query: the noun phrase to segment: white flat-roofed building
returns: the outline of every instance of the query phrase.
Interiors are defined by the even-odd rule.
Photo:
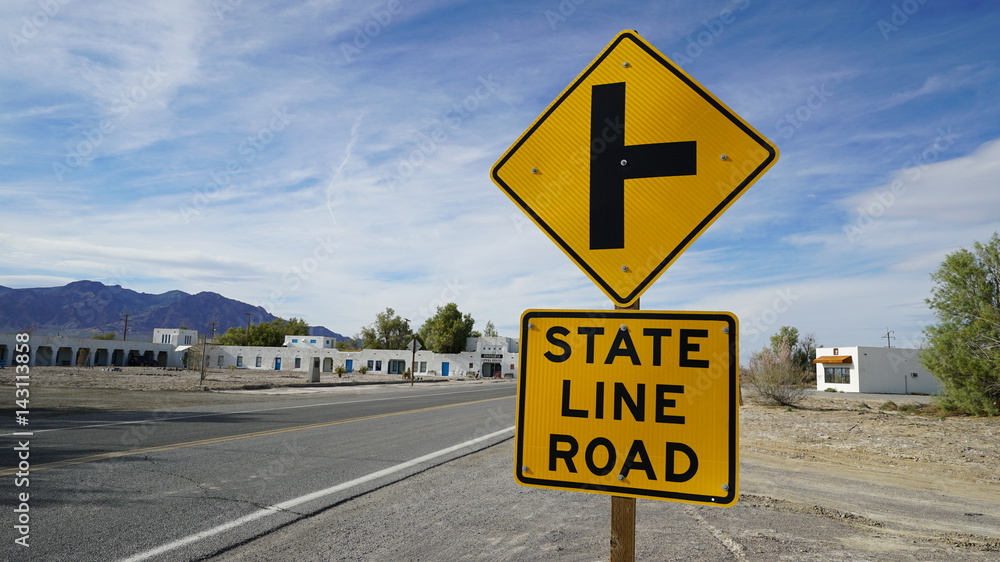
[[[938,394],[942,391],[940,381],[919,362],[920,349],[900,348],[866,347],[817,347],[815,360],[817,379],[817,390],[833,389],[844,392],[896,394]]]
[[[198,343],[198,334],[197,330],[183,329],[174,329],[156,328],[153,332],[153,343],[169,344],[176,346],[190,346]]]

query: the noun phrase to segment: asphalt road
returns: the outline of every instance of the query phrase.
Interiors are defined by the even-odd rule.
[[[17,533],[9,522],[18,515],[8,512],[2,533],[0,560],[192,560],[210,556],[357,496],[511,437],[515,384],[493,382],[481,384],[354,387],[301,396],[282,396],[270,401],[158,411],[32,419],[30,442],[30,485],[19,488],[14,447],[5,447],[0,482],[3,505],[14,505],[23,491],[30,494],[29,548],[14,544]],[[7,443],[17,439],[7,432]]]

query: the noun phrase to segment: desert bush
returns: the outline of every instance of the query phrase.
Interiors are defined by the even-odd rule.
[[[333,371],[337,374],[338,378],[341,378],[347,371],[345,366],[341,365],[338,365]]]
[[[802,370],[793,359],[790,348],[786,345],[779,345],[777,350],[765,348],[751,355],[748,366],[744,371],[744,376],[757,395],[757,399],[766,404],[790,406],[797,406],[805,397],[810,388],[802,384],[803,376]]]
[[[363,375],[367,373],[368,369],[367,366],[363,366],[358,369],[359,373]]]
[[[891,401],[887,401],[880,405],[879,410],[890,410],[894,411],[898,409],[898,407],[896,403],[890,400]]]

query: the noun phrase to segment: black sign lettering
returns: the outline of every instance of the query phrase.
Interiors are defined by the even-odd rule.
[[[562,389],[562,394],[561,405],[562,403],[561,414],[564,417],[571,417],[588,418],[588,410],[572,409],[569,404],[570,402],[571,380],[563,380]]]
[[[577,329],[579,334],[583,334],[587,336],[586,362],[591,365],[594,361],[594,335],[601,335],[604,333],[604,329],[599,327],[581,327]]]
[[[573,458],[578,453],[578,446],[577,442],[571,435],[551,434],[549,448],[549,471],[557,471],[557,462],[560,458],[565,461],[567,469],[573,473],[577,472]],[[558,445],[562,443],[568,445],[568,449],[560,450]]]
[[[679,365],[682,367],[705,368],[709,367],[709,360],[690,359],[687,355],[691,352],[696,352],[700,351],[700,344],[689,342],[690,338],[708,338],[708,330],[684,329],[680,329],[680,358]]]
[[[558,363],[566,361],[571,356],[571,347],[567,341],[556,338],[556,335],[566,336],[570,333],[567,328],[559,326],[554,326],[546,332],[546,337],[547,341],[563,350],[563,353],[559,355],[553,354],[550,350],[544,353],[545,358],[552,362]]]
[[[628,356],[631,360],[633,365],[641,365],[639,357],[628,330],[618,330],[604,363],[607,364],[612,364],[615,358],[621,356]]]

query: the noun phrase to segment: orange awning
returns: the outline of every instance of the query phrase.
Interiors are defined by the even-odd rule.
[[[830,364],[839,364],[852,363],[852,356],[847,355],[845,356],[825,356],[819,357],[813,361],[818,364],[824,363],[823,364],[829,363]]]

